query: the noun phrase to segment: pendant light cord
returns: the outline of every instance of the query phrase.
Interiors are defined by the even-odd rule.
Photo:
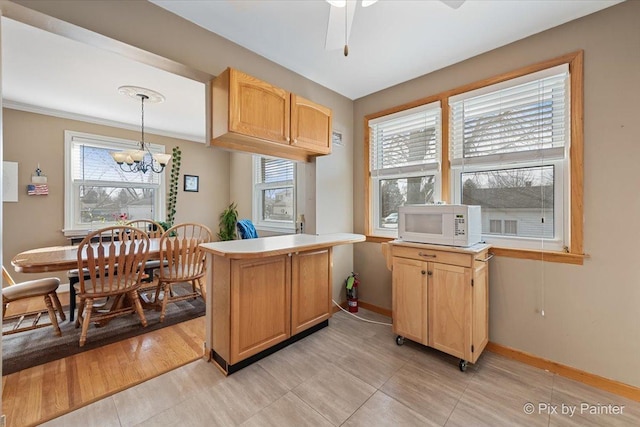
[[[348,56],[348,4],[345,3],[345,37],[344,56]]]

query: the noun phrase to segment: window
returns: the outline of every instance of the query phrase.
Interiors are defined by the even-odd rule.
[[[370,185],[373,191],[371,210],[373,214],[373,230],[376,235],[391,237],[397,235],[398,208],[406,204],[422,204],[432,202],[440,198],[439,175],[441,140],[441,110],[439,101],[400,112],[383,116],[369,121],[370,149]]]
[[[65,232],[76,230],[89,230],[114,224],[124,213],[128,219],[163,219],[165,194],[164,174],[123,172],[112,158],[110,152],[138,148],[137,142],[75,132],[65,130]],[[164,153],[164,147],[148,143],[150,151]]]
[[[564,226],[566,219],[563,202],[565,195],[564,178],[569,142],[569,88],[568,67],[566,64],[449,98],[451,117],[451,168],[453,176],[453,200],[466,204],[482,206],[483,234],[489,234],[486,239],[490,243],[519,248],[539,248],[542,243],[548,249],[561,250],[565,245]],[[502,228],[502,221],[519,221],[520,226],[515,234]]]
[[[365,197],[365,226],[369,241],[381,241],[397,236],[397,207],[407,203],[422,203],[441,200],[450,203],[482,205],[483,238],[494,246],[493,252],[498,255],[541,260],[541,251],[554,251],[545,260],[582,265],[583,259],[583,52],[579,51],[437,94],[430,94],[425,98],[365,117],[365,163],[369,166]],[[425,141],[413,146],[422,136]],[[411,118],[419,123],[411,127]],[[423,113],[427,116],[421,120],[418,113]],[[446,116],[440,118],[440,107]]]
[[[280,231],[294,231],[296,216],[296,192],[295,188],[296,178],[296,165],[294,161],[258,156],[254,156],[254,188],[253,221],[257,227],[267,230]]]

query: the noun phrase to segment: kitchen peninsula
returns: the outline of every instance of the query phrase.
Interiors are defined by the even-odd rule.
[[[207,307],[206,354],[228,375],[328,325],[328,320],[332,312],[332,255],[334,246],[365,241],[364,235],[346,233],[321,235],[297,234],[202,244],[202,248],[207,252]]]

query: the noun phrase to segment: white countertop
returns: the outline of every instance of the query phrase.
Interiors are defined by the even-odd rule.
[[[428,249],[445,251],[449,252],[466,253],[476,254],[491,248],[491,244],[482,243],[478,243],[468,247],[442,245],[430,244],[411,242],[400,240],[395,240],[388,242],[391,245],[420,248],[424,249]]]
[[[345,244],[350,244],[360,242],[364,242],[366,239],[364,235],[348,233],[334,233],[320,235],[298,234],[275,236],[251,239],[213,242],[200,245],[204,250],[213,254],[230,258],[238,259],[243,258],[258,258],[329,247]]]

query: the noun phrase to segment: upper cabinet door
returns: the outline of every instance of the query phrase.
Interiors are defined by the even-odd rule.
[[[229,85],[229,130],[235,132],[249,136],[289,145],[290,139],[290,102],[291,94],[287,91],[255,78],[240,71],[231,69]]]
[[[332,110],[296,95],[292,93],[291,98],[291,133],[292,139],[291,144],[319,154],[327,154],[331,153],[332,120]]]

